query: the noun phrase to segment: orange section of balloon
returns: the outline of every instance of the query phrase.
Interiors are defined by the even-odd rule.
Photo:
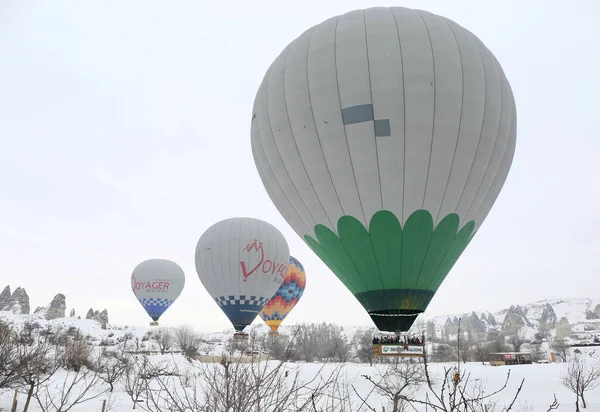
[[[274,333],[276,332],[282,322],[295,306],[303,294],[306,284],[306,275],[302,264],[295,258],[290,256],[290,262],[286,276],[283,283],[273,297],[267,303],[261,312],[261,317]]]

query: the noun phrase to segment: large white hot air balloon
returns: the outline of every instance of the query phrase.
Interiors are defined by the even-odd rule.
[[[185,275],[183,270],[177,263],[164,259],[151,259],[142,262],[134,268],[131,278],[131,287],[136,297],[152,319],[156,323],[161,316],[174,302],[181,293],[185,284]]]
[[[294,229],[358,299],[381,331],[406,331],[427,305],[490,211],[506,179],[511,165],[516,143],[516,110],[512,90],[497,59],[475,35],[448,19],[424,11],[395,7],[357,10],[327,20],[305,31],[276,58],[263,79],[255,100],[251,124],[252,151],[260,177],[275,206]]]
[[[275,293],[283,282],[289,263],[289,247],[282,233],[269,223],[254,218],[230,218],[214,224],[201,236],[196,247],[195,262],[198,275],[205,288],[230,320],[236,330],[240,332],[253,321],[263,307]]]

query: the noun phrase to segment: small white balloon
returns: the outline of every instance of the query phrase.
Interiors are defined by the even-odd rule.
[[[171,306],[181,293],[185,284],[185,275],[183,269],[176,263],[169,260],[161,259],[151,259],[143,262],[136,266],[131,276],[131,287],[136,297],[152,319],[156,322],[167,309]]]

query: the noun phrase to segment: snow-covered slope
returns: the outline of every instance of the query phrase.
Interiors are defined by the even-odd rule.
[[[571,333],[566,337],[573,343],[592,342],[595,337],[600,337],[600,298],[574,298],[546,300],[510,307],[497,312],[477,312],[439,316],[431,319],[424,317],[418,319],[413,328],[414,332],[426,330],[428,322],[432,322],[435,326],[437,336],[443,336],[446,329],[449,336],[455,335],[457,322],[461,318],[461,327],[465,332],[470,326],[478,332],[485,333],[495,330],[510,335],[511,323],[517,322],[516,326],[524,336],[535,341],[536,335],[543,327],[541,321],[545,311],[549,328],[549,336],[555,337],[562,319],[566,319]],[[0,311],[0,320],[21,325],[27,322],[34,322],[44,329],[49,327],[55,331],[59,329],[77,331],[97,345],[110,346],[127,339],[137,343],[140,350],[158,350],[156,342],[149,338],[160,329],[153,327],[133,327],[107,324],[106,329],[101,329],[101,324],[95,320],[66,317],[46,321],[42,313],[27,315],[21,315],[8,311]],[[202,351],[207,354],[220,353],[230,340],[235,330],[231,328],[216,333],[200,334],[204,344]],[[340,327],[342,337],[349,343],[358,331],[374,330],[373,325],[350,326],[346,325]],[[263,339],[270,329],[258,320],[245,331],[258,340]],[[283,324],[280,328],[280,334],[291,335],[295,326]]]
[[[463,331],[477,324],[487,332],[494,330],[509,335],[517,332],[532,340],[539,339],[539,333],[547,329],[548,335],[554,337],[558,335],[570,339],[572,343],[583,342],[589,342],[600,336],[600,298],[571,298],[567,299],[551,299],[513,306],[496,312],[474,312],[439,316],[429,320],[425,319],[421,320],[415,328],[425,328],[426,322],[433,322],[439,337],[449,329],[449,335],[456,334],[456,326],[460,317]]]

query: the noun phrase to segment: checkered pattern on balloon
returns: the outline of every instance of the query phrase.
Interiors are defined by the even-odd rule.
[[[306,275],[302,264],[294,258],[290,257],[290,264],[284,281],[273,297],[266,304],[260,314],[265,323],[275,331],[297,303],[304,291],[306,284]]]
[[[160,317],[172,304],[175,300],[164,298],[141,298],[139,300],[142,305],[147,312],[150,317],[156,322]]]

